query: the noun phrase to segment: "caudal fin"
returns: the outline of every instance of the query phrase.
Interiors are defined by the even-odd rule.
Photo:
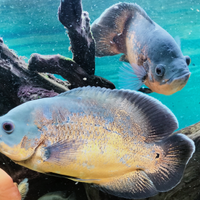
[[[162,155],[157,154],[158,161],[157,164],[157,169],[155,166],[155,169],[153,173],[147,173],[148,176],[151,180],[156,188],[159,192],[164,192],[172,189],[173,188],[180,182],[183,175],[184,170],[189,160],[192,156],[195,150],[195,146],[193,141],[186,136],[182,134],[176,134],[160,142],[164,153],[162,153]]]

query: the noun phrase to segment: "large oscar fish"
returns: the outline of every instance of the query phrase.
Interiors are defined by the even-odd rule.
[[[102,57],[103,56],[108,56],[123,53],[122,60],[129,62],[131,64],[124,64],[121,76],[121,82],[123,82],[123,87],[129,87],[129,89],[139,89],[144,84],[151,89],[151,91],[166,95],[170,95],[182,89],[186,84],[189,78],[190,74],[188,67],[190,63],[190,58],[187,56],[183,56],[180,48],[170,34],[153,21],[150,18],[141,7],[136,4],[130,3],[118,3],[105,10],[99,18],[93,23],[91,28],[96,44],[96,56]]]
[[[145,198],[155,195],[159,192],[167,191],[175,187],[180,181],[186,164],[192,155],[195,149],[193,141],[183,134],[169,136],[177,127],[177,120],[170,110],[154,98],[138,92],[122,90],[113,90],[91,87],[85,87],[72,90],[52,98],[40,99],[25,103],[13,109],[5,115],[0,118],[0,152],[4,154],[17,163],[36,171],[53,175],[61,175],[73,180],[93,184],[100,189],[110,194],[129,199],[136,198]]]

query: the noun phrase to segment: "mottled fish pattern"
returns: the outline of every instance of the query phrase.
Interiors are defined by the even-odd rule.
[[[72,180],[89,183],[110,194],[129,199],[136,198],[144,198],[155,195],[159,192],[167,191],[173,188],[180,182],[185,166],[192,155],[194,151],[194,142],[184,135],[180,134],[170,136],[174,130],[178,127],[178,123],[175,117],[171,111],[157,100],[153,98],[135,91],[123,90],[112,90],[103,88],[87,87],[72,90],[52,98],[40,99],[25,103],[15,108],[5,115],[0,118],[0,123],[2,127],[0,131],[0,151],[17,163],[36,171],[52,175],[63,176]]]

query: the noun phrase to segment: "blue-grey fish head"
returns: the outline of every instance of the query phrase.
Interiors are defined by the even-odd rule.
[[[158,27],[153,33],[150,39],[149,45],[147,48],[147,60],[144,64],[148,70],[148,76],[145,83],[152,91],[163,94],[170,95],[182,89],[186,84],[190,76],[190,72],[188,67],[190,63],[190,59],[189,56],[183,56],[180,48],[173,38],[172,38],[170,34],[163,29],[157,25]]]
[[[41,134],[38,127],[35,123],[35,119],[37,118],[36,113],[36,111],[38,108],[34,101],[30,101],[32,102],[28,102],[16,107],[10,111],[5,115],[0,117],[0,152],[2,153],[11,159],[15,161],[19,161],[26,160],[31,157],[34,153],[37,147],[41,142]]]

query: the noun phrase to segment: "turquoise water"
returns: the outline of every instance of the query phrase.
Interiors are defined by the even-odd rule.
[[[186,86],[180,91],[170,96],[166,96],[158,94],[150,94],[161,101],[171,109],[178,119],[179,123],[179,128],[183,128],[199,121],[200,121],[200,96],[199,92],[200,84],[200,67],[199,63],[200,59],[200,25],[199,21],[200,17],[200,0],[190,0],[192,1],[180,0],[137,0],[135,1],[123,1],[126,2],[135,2],[141,6],[153,20],[169,32],[174,37],[179,37],[183,54],[191,57],[192,61],[189,67],[192,74]],[[21,56],[25,56],[27,61],[32,53],[37,53],[47,55],[60,54],[70,58],[72,55],[68,49],[69,45],[69,41],[64,28],[57,19],[57,11],[60,1],[58,0],[37,0],[33,1],[27,0],[0,0],[0,37],[3,37],[5,43],[19,55]],[[118,69],[122,63],[118,60],[120,56],[114,56],[112,57],[96,58],[96,75],[102,76],[111,81],[118,87]],[[119,1],[111,0],[103,0],[99,1],[95,0],[82,0],[84,10],[89,12],[91,21],[92,22],[108,7]]]

